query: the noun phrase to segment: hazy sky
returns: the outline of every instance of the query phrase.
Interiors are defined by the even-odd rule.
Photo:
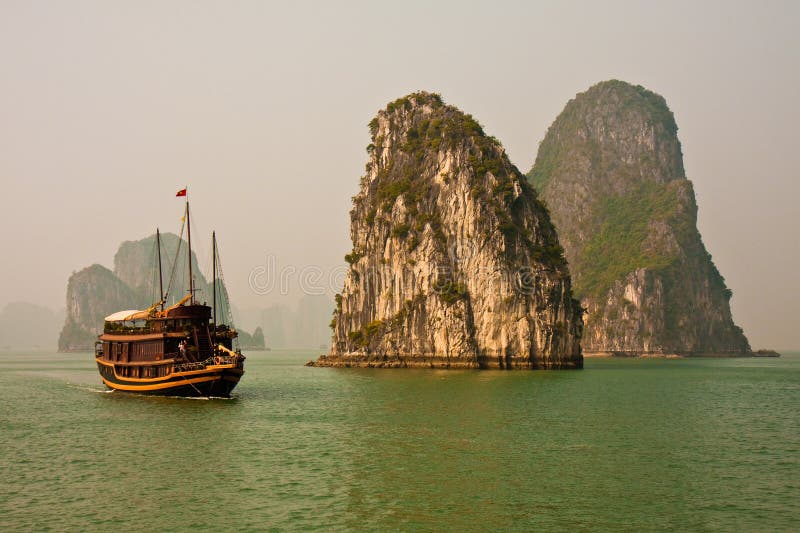
[[[755,347],[800,348],[798,211],[800,154],[800,11],[798,2],[461,2],[64,1],[0,0],[0,184],[2,188],[0,305],[19,300],[63,307],[68,276],[95,261],[111,268],[118,243],[152,234],[156,226],[177,232],[182,204],[173,193],[189,184],[200,263],[209,263],[209,231],[217,229],[227,279],[235,306],[260,308],[281,299],[275,291],[260,295],[249,288],[249,275],[272,255],[280,266],[316,266],[330,273],[350,249],[348,209],[366,161],[367,123],[388,101],[418,89],[434,91],[479,120],[486,131],[501,140],[519,169],[527,173],[547,128],[570,98],[598,81],[615,78],[642,85],[664,96],[676,116],[687,172],[698,194],[700,231],[709,250],[733,291],[733,314]]]

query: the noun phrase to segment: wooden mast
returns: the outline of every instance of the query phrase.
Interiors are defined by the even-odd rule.
[[[190,215],[190,211],[188,197],[188,188],[187,186],[186,215],[187,230],[188,244],[188,264],[189,284],[190,304],[194,304],[194,288],[192,268],[192,260],[191,237]]]
[[[162,259],[161,254],[160,231],[158,227],[157,229],[156,237],[157,245],[158,262],[159,276],[160,298],[161,305],[160,303],[161,311],[165,310],[164,309],[164,305],[165,301],[163,287]]]
[[[212,231],[212,282],[212,290],[213,296],[212,305],[213,313],[214,335],[213,344],[216,344],[217,316],[216,318],[217,303],[217,299],[216,295],[217,291],[217,249],[215,231]]]

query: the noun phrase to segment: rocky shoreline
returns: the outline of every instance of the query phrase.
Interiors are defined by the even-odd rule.
[[[673,353],[651,352],[617,351],[603,351],[583,352],[584,358],[658,358],[673,359],[696,358],[738,358],[761,357],[780,357],[781,354],[773,350],[765,350],[761,350],[744,352],[685,352]]]
[[[475,359],[419,355],[402,356],[398,355],[390,356],[349,356],[321,355],[318,359],[307,362],[305,366],[314,367],[357,368],[420,368],[443,369],[487,369],[510,370],[563,369],[579,369],[583,367],[582,361],[547,361],[518,358],[508,359],[486,357]]]

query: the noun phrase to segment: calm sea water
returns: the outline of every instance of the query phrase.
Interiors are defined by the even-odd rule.
[[[800,528],[800,354],[787,354],[782,359],[588,360],[584,371],[541,372],[385,370],[308,368],[301,365],[316,352],[251,352],[244,377],[231,401],[155,398],[104,392],[90,354],[0,354],[0,530],[261,530],[265,529],[410,530],[716,530],[739,531],[794,530]]]

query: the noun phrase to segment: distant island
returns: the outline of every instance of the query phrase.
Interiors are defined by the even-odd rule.
[[[322,343],[326,350],[330,343],[331,332],[328,326],[335,304],[332,298],[326,294],[303,294],[294,306],[284,303],[273,303],[267,307],[255,308],[242,308],[234,307],[234,313],[237,318],[237,325],[252,330],[262,328],[266,346],[272,349],[318,349]]]
[[[262,329],[259,325],[251,334],[237,328],[238,335],[239,333],[238,339],[241,349],[246,350],[265,350],[265,337]]]
[[[0,310],[0,350],[4,351],[24,349],[43,350],[53,350],[57,344],[59,332],[64,322],[65,312],[63,308],[57,311],[44,306],[26,302],[10,302]]]

